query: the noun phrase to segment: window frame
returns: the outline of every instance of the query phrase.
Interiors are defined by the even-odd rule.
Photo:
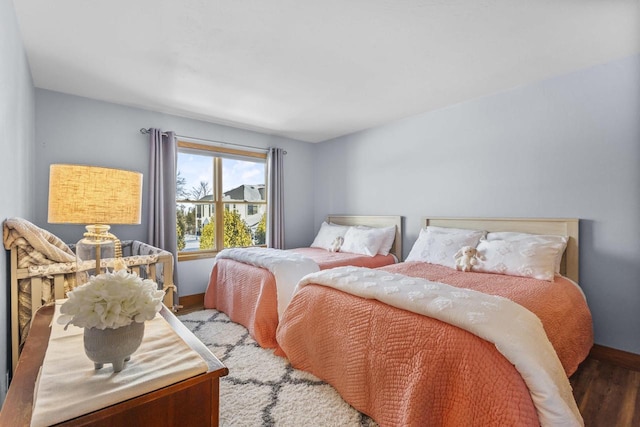
[[[206,204],[213,204],[214,208],[214,216],[216,224],[224,224],[224,215],[225,205],[230,203],[246,205],[250,204],[265,205],[268,212],[268,201],[266,197],[264,202],[249,201],[251,202],[227,201],[224,200],[223,180],[223,171],[222,162],[224,157],[213,155],[213,182],[212,187],[213,198],[212,202]],[[181,149],[188,150],[202,151],[208,153],[218,153],[231,155],[240,157],[260,159],[264,161],[265,165],[265,174],[266,176],[266,165],[267,153],[217,146],[203,144],[181,140],[177,140],[177,145],[178,153]],[[215,227],[215,233],[214,240],[216,249],[208,249],[193,251],[177,251],[178,262],[192,260],[214,258],[224,245],[224,226],[222,227]],[[265,184],[266,194],[268,194],[267,180],[265,176]],[[175,204],[180,203],[176,197]],[[190,200],[189,203],[197,204]]]

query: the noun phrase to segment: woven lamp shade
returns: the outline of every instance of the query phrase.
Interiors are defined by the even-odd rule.
[[[142,173],[91,166],[63,164],[52,164],[50,168],[48,223],[103,224],[141,224],[141,214]]]

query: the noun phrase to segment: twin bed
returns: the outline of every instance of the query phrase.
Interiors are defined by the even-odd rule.
[[[426,219],[423,229],[406,262],[370,269],[352,265],[323,270],[305,276],[280,319],[275,313],[277,353],[287,357],[294,367],[310,372],[334,386],[347,402],[383,425],[581,425],[582,421],[567,379],[586,357],[593,343],[591,316],[583,294],[576,283],[578,278],[578,220],[453,219]],[[452,267],[451,253],[461,242],[468,243],[473,240],[488,258],[499,258],[500,263],[485,259],[478,267],[485,272],[461,272]],[[516,232],[543,235],[533,243]],[[513,266],[514,259],[521,260],[527,258],[527,266]],[[541,268],[543,262],[555,264],[548,268]],[[233,284],[233,277],[226,277],[228,284]],[[560,246],[554,236],[562,236]]]
[[[280,317],[283,313],[287,301],[282,301],[283,293],[292,294],[293,287],[283,289],[287,284],[277,283],[275,275],[269,269],[219,256],[216,260],[212,270],[204,301],[205,308],[214,308],[226,313],[232,321],[239,323],[246,327],[261,347],[268,348],[277,348],[276,331]],[[285,251],[293,256],[302,256],[313,261],[318,266],[304,271],[305,265],[299,265],[296,272],[299,280],[305,273],[347,265],[376,268],[395,263],[401,260],[402,240],[402,224],[400,216],[353,216],[329,215],[322,228],[343,228],[344,233],[351,227],[374,229],[392,229],[392,243],[386,255],[379,253],[371,256],[359,253],[343,252],[333,252],[321,247],[298,248]],[[325,242],[315,239],[316,246],[330,246],[331,241]],[[290,280],[294,287],[298,280]],[[280,309],[278,309],[280,297]]]

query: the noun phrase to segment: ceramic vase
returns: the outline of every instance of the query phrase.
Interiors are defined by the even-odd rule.
[[[113,367],[114,372],[120,372],[124,366],[124,362],[130,360],[130,355],[136,351],[140,345],[142,341],[144,333],[144,323],[133,322],[129,325],[115,329],[84,328],[84,346],[85,352],[89,359],[93,361],[95,369],[101,369],[105,363],[111,363]]]

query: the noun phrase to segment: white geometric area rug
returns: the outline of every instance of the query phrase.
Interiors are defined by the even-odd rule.
[[[263,349],[250,337],[246,328],[229,320],[226,314],[210,309],[182,315],[178,317],[229,369],[229,375],[221,378],[220,387],[220,424],[224,427],[241,427],[272,426],[281,427],[316,426],[339,427],[345,426],[364,427],[376,426],[375,422],[365,415],[360,413],[344,401],[334,388],[311,374],[292,368],[287,359],[274,355],[272,349]]]

